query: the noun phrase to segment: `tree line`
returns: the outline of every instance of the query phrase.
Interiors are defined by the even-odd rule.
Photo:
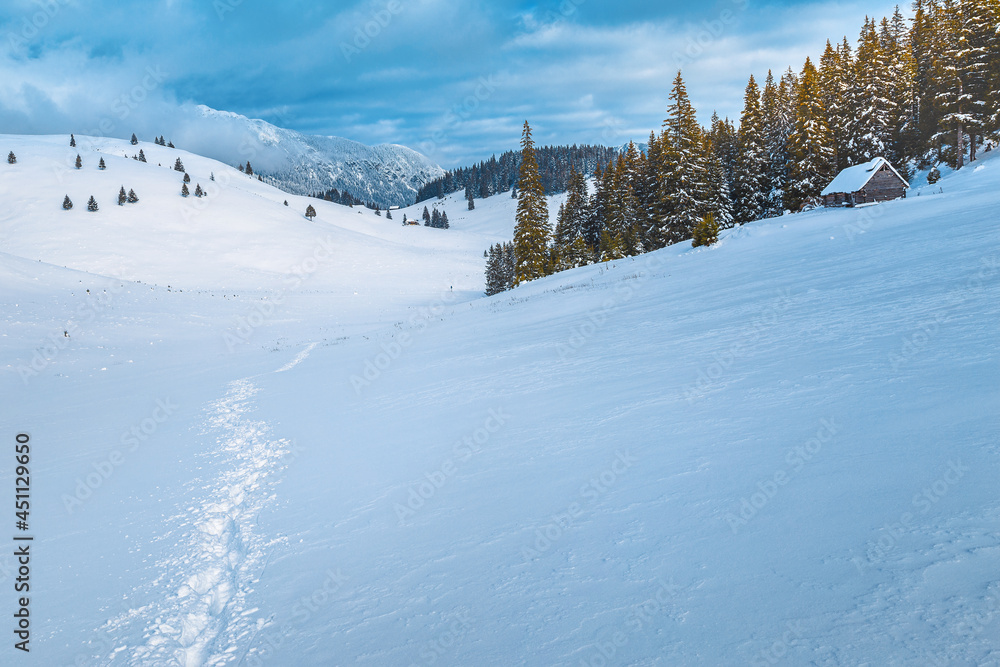
[[[976,159],[983,145],[990,151],[1000,127],[1000,0],[915,0],[913,19],[906,20],[899,9],[880,21],[866,19],[855,48],[846,38],[836,45],[829,41],[817,65],[808,57],[799,73],[790,68],[778,78],[769,72],[762,87],[752,75],[748,81],[739,126],[714,114],[709,127],[700,126],[680,71],[672,83],[666,118],[659,133],[651,132],[645,152],[633,144],[590,172],[569,168],[566,202],[560,207],[554,230],[548,219],[544,187],[528,122],[524,124],[518,180],[518,207],[514,243],[514,277],[506,285],[490,284],[489,277],[501,274],[502,252],[487,253],[487,290],[499,290],[561,270],[643,253],[694,238],[701,244],[711,243],[717,230],[810,207],[839,170],[882,156],[888,159],[905,175],[943,163],[957,169]]]

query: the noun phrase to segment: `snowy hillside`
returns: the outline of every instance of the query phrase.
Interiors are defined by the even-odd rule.
[[[483,299],[483,249],[512,235],[514,202],[505,193],[466,210],[460,193],[441,201],[453,229],[402,226],[402,214],[419,219],[423,204],[384,216],[284,194],[207,158],[148,144],[44,138],[0,136],[0,151],[14,150],[18,164],[0,164],[0,380],[4,434],[29,433],[32,449],[32,652],[20,662],[35,665],[773,665],[978,665],[1000,661],[1000,558],[998,326],[1000,322],[1000,162],[993,157],[911,193],[910,199],[862,209],[820,211],[756,223],[723,233],[719,245],[692,250],[689,242],[641,257],[567,272]],[[181,199],[177,156],[202,187],[217,178],[206,200]],[[138,205],[114,205],[121,184],[140,195]],[[0,577],[10,584],[14,562],[0,556]],[[12,494],[14,475],[5,465],[0,486]],[[143,148],[148,165],[121,157]],[[301,215],[311,202],[319,214],[313,223]],[[91,194],[101,210],[85,210]]]
[[[402,205],[413,201],[420,186],[444,174],[444,170],[423,155],[407,147],[391,144],[369,146],[344,138],[306,135],[234,113],[214,110],[204,105],[182,110],[194,118],[179,125],[171,137],[173,144],[232,165],[241,164],[249,160],[257,172],[262,173],[283,190],[297,194],[307,195],[335,188],[348,192],[362,201],[373,201],[383,206]]]

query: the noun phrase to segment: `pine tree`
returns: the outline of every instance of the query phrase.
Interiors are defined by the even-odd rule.
[[[734,206],[736,222],[743,224],[761,219],[767,214],[770,185],[767,180],[769,169],[767,150],[764,134],[764,120],[760,97],[761,93],[755,79],[752,75],[745,92],[744,108],[741,119],[739,134],[739,147],[735,177]]]
[[[144,154],[143,150],[140,149],[138,156],[138,161],[145,163],[147,162],[146,158]]]
[[[92,195],[88,202],[87,209],[91,212],[95,212],[99,210],[98,203]]]
[[[135,134],[133,133],[131,137],[130,142],[133,146],[138,144],[138,140]]]
[[[541,183],[530,125],[525,120],[521,142],[522,156],[518,185],[519,192],[514,235],[514,250],[516,265],[514,280],[515,285],[537,279],[544,275],[549,253],[548,245],[551,232],[544,189]]]
[[[77,169],[81,169],[83,165],[81,156],[78,154],[76,157],[75,164],[75,168]]]
[[[441,216],[440,225],[442,229],[449,229],[450,225],[446,211],[442,211]]]
[[[182,162],[180,158],[178,157],[175,162],[173,169],[178,172],[184,172],[186,171]]]
[[[98,167],[101,171],[106,169],[106,164],[102,156],[99,161],[99,163]]]
[[[431,216],[430,226],[434,228],[440,228],[440,215],[439,210],[435,208]]]
[[[788,178],[788,140],[791,130],[791,123],[782,93],[769,70],[762,96],[762,112],[764,119],[764,137],[767,157],[769,164],[766,181],[770,187],[766,217],[780,216],[784,209],[783,198]]]
[[[432,219],[429,211],[426,205],[423,210],[422,217],[425,226],[430,226]]]
[[[386,210],[386,218],[387,220],[391,220],[393,219],[392,217],[391,210]]]
[[[316,211],[312,205],[308,205],[305,214],[305,218],[306,216],[311,222],[317,215]]]
[[[254,173],[251,165],[249,161],[249,159],[246,164],[245,171],[246,174],[252,176]]]
[[[661,222],[660,235],[663,245],[669,245],[691,237],[691,233],[695,225],[704,215],[709,194],[709,165],[704,151],[703,132],[697,121],[696,113],[689,100],[680,70],[675,79],[669,99],[668,117],[664,122],[664,135],[659,197],[665,217]]]
[[[190,183],[191,179],[189,175],[185,172],[182,179],[184,183]]]
[[[195,193],[194,193],[197,198],[199,198],[203,197],[205,193],[204,192],[201,187],[200,184],[196,184]]]
[[[811,60],[807,58],[800,80],[797,101],[797,112],[795,126],[789,141],[789,182],[784,197],[785,207],[793,211],[798,210],[807,199],[817,197],[832,179],[835,160],[832,135],[828,127],[820,95],[818,74]]]
[[[73,208],[73,204],[68,195],[66,195],[63,202],[62,207],[65,210],[70,210]]]
[[[75,140],[75,136],[71,133],[70,143],[70,147],[74,147],[74,149],[77,145]]]
[[[173,142],[168,142],[167,147],[170,148],[175,148],[174,144],[171,143]]]
[[[118,193],[117,204],[120,206],[124,205],[127,200],[127,195],[125,191],[123,185]]]
[[[821,96],[832,134],[837,161],[838,172],[852,165],[848,144],[853,126],[853,119],[851,111],[852,93],[854,86],[854,72],[855,66],[851,48],[845,36],[843,43],[835,49],[829,41],[820,62],[819,75]]]
[[[503,264],[503,252],[501,244],[497,244],[489,248],[486,266],[486,274],[485,278],[486,288],[485,292],[487,296],[492,296],[501,292],[506,289],[503,273],[504,269]]]
[[[697,224],[693,232],[692,247],[710,246],[718,242],[719,226],[713,214],[709,213]]]
[[[9,164],[13,165],[17,163],[17,159],[13,151],[10,151],[7,157],[8,164]]]
[[[184,197],[188,197],[190,193],[189,189],[186,183],[184,183],[183,185],[182,183],[181,195]]]
[[[133,189],[130,189],[128,195],[127,199],[128,203],[138,203],[139,199]]]
[[[888,56],[876,28],[876,20],[866,20],[860,39],[854,67],[855,81],[849,103],[853,122],[849,130],[849,138],[847,146],[852,164],[860,164],[871,160],[876,157],[887,157],[894,162],[895,156],[892,150],[894,130],[893,122],[897,115],[896,101],[892,97],[889,87],[892,77]]]

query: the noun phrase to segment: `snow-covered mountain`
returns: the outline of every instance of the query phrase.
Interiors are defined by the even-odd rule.
[[[729,229],[708,249],[683,243],[637,258],[583,267],[483,299],[483,249],[512,235],[515,200],[499,194],[466,211],[461,192],[430,204],[448,211],[451,230],[401,226],[403,215],[418,218],[424,204],[383,216],[284,193],[208,158],[169,148],[120,141],[0,136],[0,157],[13,150],[17,164],[0,163],[0,431],[7,434],[8,460],[0,465],[0,489],[13,496],[15,433],[31,442],[31,652],[17,658],[26,665],[568,665],[994,665],[1000,655],[1000,557],[998,327],[1000,323],[1000,153],[929,185],[916,177],[909,199],[861,209],[816,211]],[[177,157],[209,198],[181,198]],[[13,548],[0,552],[0,586],[19,576]],[[121,185],[140,195],[136,205],[114,205]],[[142,147],[148,164],[127,158]]]
[[[171,140],[175,145],[234,166],[250,161],[255,170],[281,189],[294,194],[306,195],[335,188],[348,192],[362,201],[372,201],[384,206],[405,205],[413,201],[420,186],[444,174],[444,170],[422,154],[403,146],[392,144],[370,146],[344,138],[307,135],[234,113],[214,110],[205,106],[183,108],[181,115],[187,122],[178,122]]]

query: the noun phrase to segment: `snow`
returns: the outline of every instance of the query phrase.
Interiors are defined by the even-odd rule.
[[[467,211],[461,193],[431,204],[447,209],[452,230],[402,226],[402,217],[419,218],[424,204],[393,212],[393,219],[283,193],[204,157],[150,145],[96,139],[0,136],[0,150],[15,150],[19,164],[0,169],[0,343],[4,433],[29,432],[33,446],[32,653],[21,662],[40,665],[623,664],[990,664],[1000,659],[1000,530],[997,354],[1000,171],[991,156],[901,200],[862,210],[822,210],[726,230],[713,248],[674,246],[649,255],[570,271],[483,299],[483,249],[512,236],[514,200],[500,194]],[[168,168],[178,155],[199,184],[213,171],[219,186],[199,205],[179,197],[180,175]],[[119,208],[112,198],[122,184],[136,189],[140,203]],[[11,583],[13,558],[0,555],[0,578]],[[0,490],[13,487],[11,467],[3,466]],[[95,214],[81,206],[92,193],[102,206]],[[122,158],[142,147],[150,164]],[[302,216],[308,202],[317,206],[315,223]],[[85,169],[66,168],[79,149]],[[65,193],[77,204],[69,213],[59,207]],[[97,151],[109,169],[96,171]]]
[[[862,190],[882,166],[887,165],[905,184],[906,181],[885,158],[878,157],[866,163],[845,169],[823,190],[821,196],[837,193],[854,193]]]

